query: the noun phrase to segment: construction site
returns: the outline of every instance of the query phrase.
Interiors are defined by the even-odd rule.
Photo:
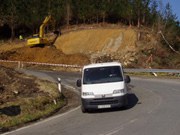
[[[80,100],[80,96],[83,92],[78,89],[75,80],[81,75],[82,67],[86,64],[108,62],[120,62],[126,74],[122,78],[126,81],[126,76],[128,75],[137,77],[137,85],[132,83],[126,87],[130,90],[130,96],[133,102],[130,106],[134,107],[136,103],[141,110],[144,102],[144,107],[151,109],[144,101],[150,102],[149,95],[152,95],[152,105],[154,110],[157,109],[154,105],[160,106],[161,101],[158,95],[156,99],[155,95],[161,93],[164,97],[164,91],[171,91],[173,85],[169,82],[170,85],[164,84],[160,85],[155,81],[146,86],[149,82],[143,79],[147,78],[150,80],[166,77],[175,79],[179,79],[180,59],[180,22],[172,11],[169,2],[163,4],[162,1],[148,0],[129,1],[117,0],[84,0],[58,0],[30,1],[18,0],[16,1],[11,0],[7,1],[1,1],[0,8],[0,122],[0,134],[22,127],[41,120],[53,115],[57,115],[81,106]],[[121,111],[118,111],[117,117],[115,117],[116,111],[113,111],[113,119],[108,112],[101,115],[100,120],[103,132],[96,132],[93,134],[119,134],[122,130],[116,131],[121,126],[123,129],[131,124],[136,125],[132,122],[137,119],[142,121],[142,117],[138,119],[137,114],[132,111],[128,118],[135,116],[128,125],[128,119],[122,115],[124,121],[120,119]],[[71,133],[69,133],[70,128],[63,128],[64,133],[77,134],[74,129],[88,129],[92,123],[93,131],[95,126],[98,130],[98,117],[94,117],[96,113],[89,117],[78,115],[72,118],[79,118],[78,121],[71,120],[63,121],[61,128],[68,123],[78,125],[79,127],[75,126]],[[110,125],[111,120],[114,131],[104,133],[104,123]],[[48,128],[52,128],[55,124],[53,123],[43,132],[37,128],[39,134],[48,134]],[[113,89],[113,94],[122,93],[121,90],[125,92],[124,88]],[[138,97],[132,93],[134,89],[137,89],[137,93],[146,92]],[[166,112],[168,116],[172,106],[165,104],[167,108],[163,113]],[[154,72],[153,69],[158,71],[171,70],[177,70],[177,72]],[[165,103],[169,102],[175,104],[165,96],[162,100],[166,99]],[[149,121],[144,121],[149,125],[153,119],[149,119]],[[133,70],[142,70],[139,72],[128,72]],[[94,97],[94,92],[84,92],[92,95]],[[139,116],[146,116],[142,112],[140,111]],[[148,116],[153,116],[153,113],[148,112]],[[161,116],[154,113],[154,118]],[[169,92],[174,98],[176,94]],[[160,88],[161,91],[156,91],[156,87]],[[152,84],[154,87],[155,91],[153,96],[153,91]],[[57,127],[58,130],[60,122],[58,121]],[[151,130],[155,127],[153,122]],[[127,113],[123,109],[122,114]],[[57,132],[57,134],[63,134],[63,132]],[[160,102],[153,102],[158,99]],[[81,128],[85,125],[89,127]],[[173,93],[176,90],[174,86]],[[101,96],[105,98],[106,94]],[[117,120],[118,124],[113,122]],[[178,124],[172,121],[172,124]],[[55,134],[54,131],[49,134]],[[173,110],[176,112],[177,107]],[[142,82],[143,86],[139,86]],[[124,123],[120,125],[119,122]],[[155,124],[159,122],[155,121]],[[148,72],[143,71],[148,70]],[[162,126],[164,121],[164,116]]]
[[[147,31],[139,31],[135,28],[125,27],[120,27],[111,25],[107,27],[84,26],[82,27],[73,27],[70,29],[62,31],[62,35],[58,36],[58,38],[54,41],[53,45],[37,46],[31,47],[27,46],[27,39],[17,40],[13,42],[9,42],[1,43],[0,48],[0,59],[3,60],[30,62],[48,63],[61,64],[78,65],[82,66],[89,63],[101,62],[112,61],[118,61],[122,63],[125,67],[134,68],[147,68],[150,66],[153,68],[172,68],[177,69],[180,67],[179,58],[178,60],[179,55],[177,54],[177,59],[170,59],[176,54],[172,54],[170,49],[163,46],[158,40],[155,34],[151,33]],[[165,56],[169,56],[168,58]]]
[[[172,54],[170,50],[158,42],[156,35],[145,30],[141,31],[132,27],[114,25],[100,26],[74,26],[68,29],[62,29],[61,34],[53,42],[53,44],[46,44],[46,42],[40,45],[39,44],[28,45],[28,41],[31,37],[21,39],[17,39],[13,41],[5,41],[0,44],[0,58],[1,62],[0,71],[1,74],[0,81],[0,118],[1,122],[0,127],[0,133],[9,130],[16,125],[21,125],[21,123],[25,123],[39,119],[43,116],[47,116],[56,110],[65,105],[64,99],[57,91],[56,85],[46,81],[42,81],[34,77],[26,75],[17,71],[18,66],[12,62],[30,62],[52,64],[59,64],[74,65],[82,67],[84,65],[91,63],[114,61],[117,61],[122,63],[124,67],[129,68],[165,68],[180,69],[180,60],[179,55],[173,59],[172,58],[177,54]],[[35,65],[24,65],[23,68],[32,68],[44,70],[47,66],[42,67]],[[75,100],[72,93],[68,93],[69,99]],[[61,70],[62,68],[58,67],[54,68],[51,67],[47,70],[52,69]],[[30,117],[29,115],[33,114],[37,111],[37,115]],[[49,111],[48,107],[54,109]],[[49,33],[49,35],[53,35],[53,33]],[[30,106],[31,110],[26,106]],[[67,68],[66,71],[70,71]]]

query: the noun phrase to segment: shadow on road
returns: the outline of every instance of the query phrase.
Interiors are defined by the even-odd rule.
[[[137,105],[139,100],[137,96],[133,93],[129,93],[128,96],[128,105],[126,107],[116,108],[108,109],[94,110],[89,110],[89,113],[103,113],[117,111],[123,111],[131,109]]]
[[[128,96],[128,105],[126,109],[126,110],[129,109],[134,108],[132,107],[136,106],[136,104],[137,104],[139,100],[137,96],[133,93],[129,93]]]
[[[10,107],[5,107],[1,109],[0,107],[0,114],[4,114],[8,116],[16,116],[20,114],[21,113],[21,109],[20,106],[8,106]]]

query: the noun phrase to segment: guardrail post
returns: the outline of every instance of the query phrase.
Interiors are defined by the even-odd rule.
[[[22,62],[18,61],[18,68],[21,68],[21,63]]]
[[[22,69],[24,67],[24,63],[22,63],[21,66]]]
[[[158,76],[155,72],[151,71],[151,72],[156,78]],[[150,66],[149,69],[152,69]]]
[[[58,78],[58,89],[61,94],[61,78]]]

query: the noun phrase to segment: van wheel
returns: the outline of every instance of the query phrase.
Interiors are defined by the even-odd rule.
[[[85,112],[86,114],[87,110],[82,104],[81,106],[81,110],[84,114]]]

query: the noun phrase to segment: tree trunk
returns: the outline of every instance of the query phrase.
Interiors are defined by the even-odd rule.
[[[103,16],[103,25],[105,22],[105,18],[106,16],[104,11]]]
[[[96,22],[98,25],[99,21],[99,16],[97,14],[96,18]]]
[[[137,20],[138,18],[137,23],[137,27],[140,28],[140,9],[138,9],[137,14]]]
[[[128,19],[129,25],[130,28],[132,24],[131,23],[131,19]]]
[[[145,12],[142,19],[142,24],[145,24],[145,20],[146,16],[145,18]]]
[[[11,28],[11,41],[13,41],[15,37],[14,26],[12,23]]]
[[[70,11],[70,5],[69,1],[67,1],[66,6],[66,23],[67,27],[69,27],[71,14]]]
[[[83,17],[83,24],[85,24],[85,17]]]
[[[78,19],[76,19],[76,25],[80,24],[79,23]]]
[[[138,28],[140,28],[140,18],[138,16]]]

